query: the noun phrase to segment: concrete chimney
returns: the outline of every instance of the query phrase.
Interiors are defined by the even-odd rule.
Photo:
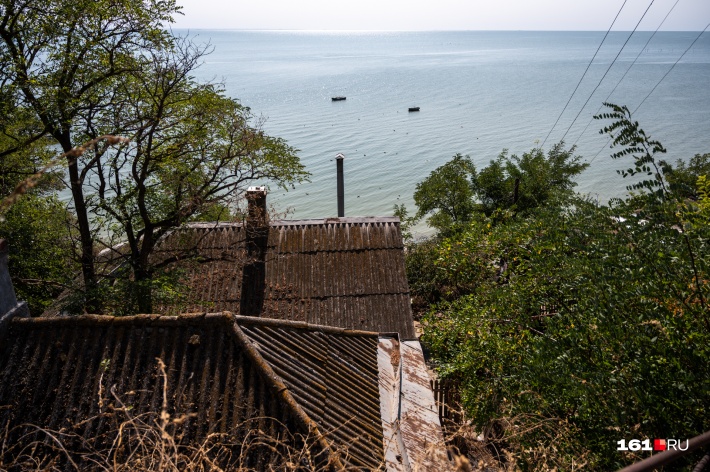
[[[337,194],[338,216],[340,218],[344,217],[344,184],[343,163],[345,156],[341,153],[336,154],[337,172]]]
[[[266,203],[266,187],[262,186],[248,187],[246,195],[248,203],[248,213],[245,225],[245,241],[247,258],[244,262],[242,273],[242,289],[240,301],[240,314],[246,316],[260,316],[262,312],[265,298],[265,263],[269,234],[269,224]]]

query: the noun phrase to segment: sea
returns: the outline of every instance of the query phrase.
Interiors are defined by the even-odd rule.
[[[196,73],[196,79],[222,82],[226,93],[251,109],[256,121],[268,134],[283,138],[296,149],[311,178],[287,192],[270,184],[269,202],[287,218],[319,218],[337,216],[335,155],[345,154],[345,216],[392,216],[394,204],[403,204],[414,214],[413,194],[417,183],[458,153],[469,155],[480,169],[504,151],[519,155],[539,146],[546,150],[562,140],[591,165],[577,180],[577,190],[603,202],[626,194],[626,183],[615,171],[632,165],[630,160],[611,160],[608,136],[598,133],[607,122],[593,119],[605,101],[628,106],[643,129],[667,148],[666,160],[688,159],[697,153],[710,153],[710,32],[609,32],[563,32],[497,31],[417,32],[175,30],[175,34],[191,36],[196,43],[209,44],[212,50]],[[415,228],[419,237],[432,233],[423,222]],[[344,101],[331,101],[334,96],[346,96]],[[419,107],[419,112],[408,112],[409,107]]]

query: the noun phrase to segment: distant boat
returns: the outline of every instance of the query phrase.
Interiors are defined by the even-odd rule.
[[[409,107],[408,110],[410,112],[416,112],[420,111],[420,107]]]
[[[342,101],[346,100],[346,97],[344,96],[338,96],[330,98],[332,99],[330,100],[334,101]]]

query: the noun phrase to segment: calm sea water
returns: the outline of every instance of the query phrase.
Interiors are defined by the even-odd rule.
[[[312,177],[310,182],[286,193],[273,189],[269,199],[280,210],[292,209],[292,218],[330,217],[336,214],[335,154],[345,153],[346,216],[392,214],[394,203],[405,203],[412,213],[414,185],[457,153],[469,154],[478,166],[484,166],[504,149],[517,155],[543,143],[604,36],[599,32],[282,32],[197,30],[189,32],[199,42],[209,41],[215,49],[200,69],[197,78],[223,80],[228,94],[236,98],[264,120],[263,128],[269,133],[286,139],[296,149]],[[625,183],[614,171],[629,164],[610,160],[606,137],[597,134],[603,123],[590,120],[606,99],[633,109],[657,86],[634,115],[645,130],[668,148],[667,159],[675,160],[710,151],[710,33],[702,36],[668,75],[657,85],[699,33],[658,33],[644,49],[651,32],[635,33],[585,107],[583,107],[630,33],[614,32],[608,37],[571,102],[544,145],[546,149],[563,138],[592,165],[578,180],[578,190],[603,200],[625,194]],[[331,102],[331,96],[346,95],[347,101]],[[408,113],[408,107],[420,106],[419,113]]]

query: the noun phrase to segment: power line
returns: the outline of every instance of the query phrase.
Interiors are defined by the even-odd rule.
[[[651,0],[649,5],[635,26],[635,27],[626,40],[598,83],[589,96],[562,137],[561,142],[565,138],[580,115],[592,97],[603,81],[626,46],[640,24],[645,16],[648,12],[653,4],[655,0]]]
[[[697,41],[705,32],[710,26],[710,22],[700,33],[693,41],[678,59],[651,90],[636,108],[632,113],[632,114],[636,112],[646,100],[655,90],[665,78],[674,68],[678,63],[692,47]]]
[[[567,108],[573,97],[583,80],[586,74],[597,55],[608,35],[628,0],[624,0],[623,4],[617,13],[613,21],[597,49],[594,55],[587,66],[583,74],[574,90],[571,95],[562,111],[555,122],[542,144],[541,147],[543,147],[552,132],[558,123],[564,112]]]
[[[603,102],[608,102],[610,98],[626,76],[630,70],[635,64],[641,55],[647,47],[653,38],[660,29],[679,2],[681,0],[677,0],[665,16],[659,25],[643,46],[631,64],[626,70],[625,72]],[[594,120],[593,116],[573,144],[576,145],[579,140]],[[595,114],[598,114],[604,105],[600,105],[600,106]]]
[[[631,114],[635,114],[638,110],[649,97],[661,83],[669,74],[685,55],[705,32],[710,26],[710,22],[705,27],[674,63],[671,67],[661,78],[646,96],[639,104],[634,110]],[[591,164],[606,146],[612,138],[610,137],[605,145],[597,153],[590,161],[589,164]]]

